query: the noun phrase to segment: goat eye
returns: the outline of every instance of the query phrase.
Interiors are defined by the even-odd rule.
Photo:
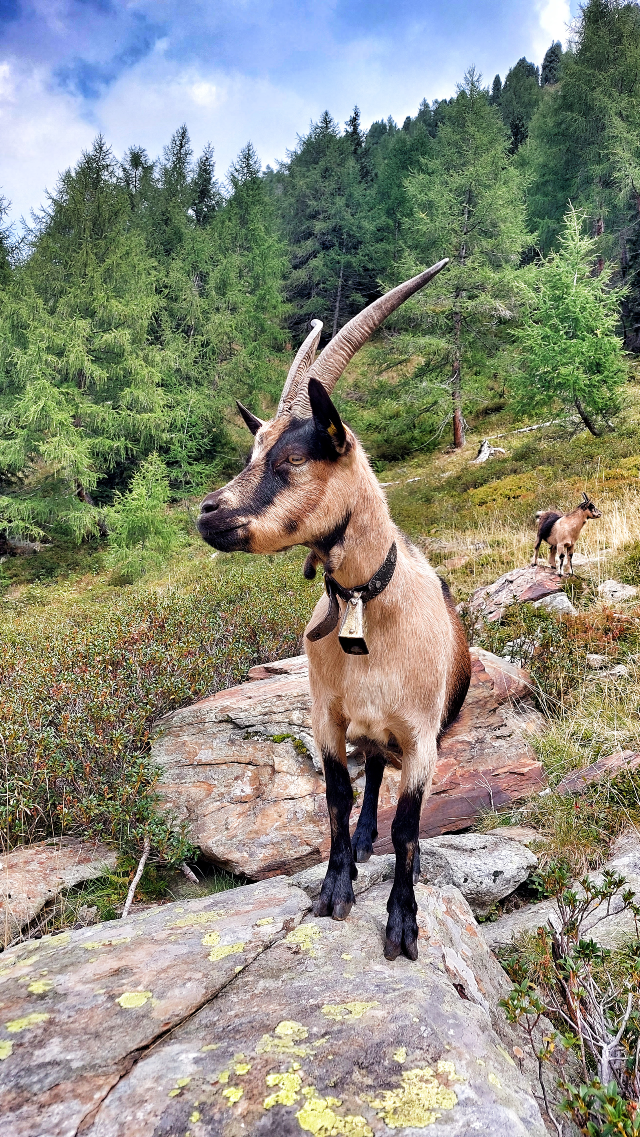
[[[298,466],[304,464],[306,460],[306,457],[298,454],[293,454],[288,456],[288,462],[293,465]]]

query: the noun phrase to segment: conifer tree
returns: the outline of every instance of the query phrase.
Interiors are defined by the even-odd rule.
[[[540,86],[554,85],[560,80],[561,68],[563,53],[560,41],[555,41],[547,50],[544,57],[540,74]]]
[[[516,64],[507,74],[497,102],[500,107],[503,119],[511,134],[511,149],[514,154],[528,137],[529,124],[539,104],[540,94],[538,68],[523,57]]]
[[[532,285],[527,317],[516,334],[521,350],[521,369],[515,380],[515,392],[521,408],[528,412],[570,413],[577,411],[585,427],[595,436],[611,425],[608,419],[620,409],[620,396],[627,372],[621,338],[617,333],[621,289],[611,287],[612,265],[605,265],[600,273],[594,275],[593,266],[597,242],[583,234],[585,214],[571,207],[565,217],[557,248],[531,275]]]
[[[426,353],[435,359],[434,370],[449,370],[447,387],[451,396],[454,446],[464,446],[465,434],[462,404],[465,362],[469,361],[478,341],[489,355],[495,346],[501,324],[512,318],[516,287],[514,277],[522,251],[530,239],[527,233],[521,179],[510,158],[508,138],[497,108],[491,106],[480,76],[471,68],[436,135],[432,155],[423,160],[421,171],[407,178],[407,193],[413,210],[404,227],[405,255],[404,272],[415,271],[446,256],[452,263],[416,299],[412,307],[427,338]]]

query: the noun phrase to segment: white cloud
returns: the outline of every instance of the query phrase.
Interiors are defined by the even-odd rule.
[[[568,29],[571,19],[571,13],[569,0],[537,0],[535,7],[538,15],[538,29],[533,35],[533,46],[536,59],[541,61],[544,54],[551,43],[559,39],[565,48],[568,36]]]
[[[54,189],[59,173],[77,161],[82,149],[90,145],[97,129],[80,116],[75,99],[63,93],[50,90],[47,73],[41,68],[21,65],[16,60],[7,60],[0,65],[0,135],[2,139],[2,163],[0,171],[0,192],[12,202],[11,217],[29,216],[30,209],[43,203],[46,189]]]

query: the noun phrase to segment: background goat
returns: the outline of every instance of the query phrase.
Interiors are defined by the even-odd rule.
[[[551,510],[543,511],[536,514],[538,523],[537,538],[531,565],[536,566],[540,546],[543,540],[550,544],[549,563],[551,567],[556,568],[556,552],[559,558],[558,574],[563,576],[563,565],[566,557],[569,570],[565,575],[573,575],[572,562],[575,542],[587,520],[602,517],[601,513],[583,491],[583,500],[572,512],[563,515]]]
[[[378,796],[387,754],[402,760],[400,796],[391,834],[396,856],[395,878],[388,903],[385,956],[393,960],[402,951],[410,960],[418,957],[414,882],[419,872],[419,821],[423,797],[430,789],[439,738],[458,712],[469,686],[470,664],[467,642],[448,590],[418,550],[400,532],[391,519],[386,498],[356,437],[341,419],[329,395],[348,362],[388,314],[429,281],[447,262],[443,261],[381,297],[343,327],[313,362],[322,326],[317,320],[291,366],[275,419],[265,423],[239,404],[240,411],[255,440],[248,464],[233,481],[203,499],[198,525],[202,538],[219,550],[273,553],[301,544],[311,548],[304,574],[314,576],[316,564],[323,563],[328,596],[320,599],[304,635],[309,664],[314,739],[324,764],[331,833],[330,859],[315,914],[345,920],[354,902],[355,861],[368,861],[377,832]],[[346,765],[346,739],[362,748],[366,761],[366,785],[360,817],[351,840],[348,826],[354,797]],[[367,587],[373,595],[366,607],[367,631],[349,644],[368,654],[347,654],[339,642],[337,622],[352,604],[354,619],[359,615],[356,594]]]

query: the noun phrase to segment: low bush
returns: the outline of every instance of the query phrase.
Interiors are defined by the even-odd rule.
[[[0,841],[3,848],[63,833],[104,838],[133,854],[149,832],[157,859],[182,862],[189,849],[183,832],[162,809],[155,790],[158,773],[150,759],[149,736],[153,721],[172,710],[242,680],[251,664],[295,653],[321,584],[304,582],[301,572],[302,556],[298,552],[267,558],[197,556],[193,565],[178,572],[172,584],[148,582],[127,589],[111,589],[103,578],[67,587],[31,585],[18,601],[3,600],[0,616],[0,761],[7,786],[0,801]]]

